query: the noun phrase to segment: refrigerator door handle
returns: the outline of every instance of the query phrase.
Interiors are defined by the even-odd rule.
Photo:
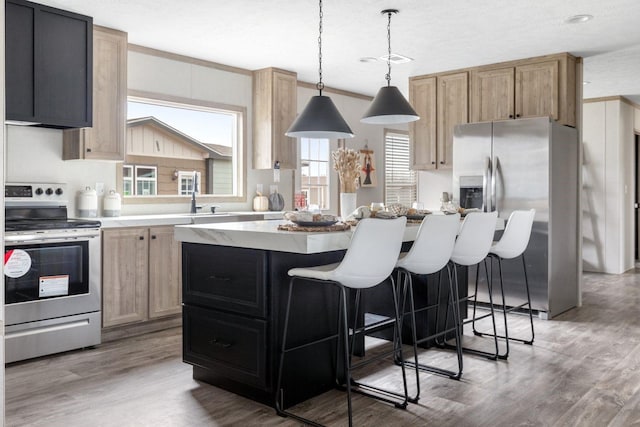
[[[498,211],[497,204],[497,192],[496,190],[497,172],[499,165],[499,159],[500,158],[496,157],[494,166],[492,170],[491,181],[491,211]]]
[[[483,202],[482,211],[487,212],[489,211],[491,204],[491,200],[489,191],[490,187],[490,182],[492,171],[491,157],[487,157],[486,160],[485,167],[483,175]]]

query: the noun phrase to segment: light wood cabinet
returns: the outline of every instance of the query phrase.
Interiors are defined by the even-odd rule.
[[[418,170],[448,169],[452,167],[453,128],[456,124],[468,122],[468,72],[462,72],[453,74],[421,78],[410,79],[410,101],[421,119],[410,124],[410,133],[412,164],[412,168]]]
[[[63,159],[124,160],[126,119],[127,85],[127,33],[98,26],[94,26],[93,37],[93,47],[94,51],[93,62],[93,127],[68,130],[64,131],[63,144]]]
[[[181,251],[179,243],[173,240],[173,226],[159,226],[157,227],[137,227],[118,229],[104,229],[102,236],[102,254],[103,264],[102,293],[103,305],[102,310],[103,328],[148,320],[181,312]]]
[[[276,161],[280,161],[280,167],[284,169],[297,169],[297,138],[286,137],[285,133],[296,118],[297,108],[297,74],[292,72],[273,68],[261,69],[253,72],[253,168],[258,169],[272,169]]]
[[[566,53],[544,57],[511,62],[508,67],[503,65],[479,67],[471,71],[470,95],[471,99],[470,108],[471,121],[476,122],[534,117],[549,116],[562,124],[576,126],[576,58]]]

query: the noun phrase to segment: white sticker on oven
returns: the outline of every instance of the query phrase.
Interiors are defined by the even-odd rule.
[[[56,276],[43,276],[39,278],[39,298],[57,296],[68,295],[69,281],[69,275],[60,275]]]
[[[10,278],[20,278],[29,272],[32,264],[32,260],[30,256],[26,251],[19,249],[10,249],[5,252],[4,263],[4,274]]]

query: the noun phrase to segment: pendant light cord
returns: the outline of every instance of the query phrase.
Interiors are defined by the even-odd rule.
[[[387,86],[390,86],[391,78],[391,60],[390,62],[391,54],[391,32],[390,28],[391,24],[391,17],[393,12],[389,11],[388,14],[387,36],[388,42],[388,55],[387,59],[388,71],[385,77],[387,81]]]
[[[319,0],[319,25],[318,48],[319,72],[319,80],[316,86],[319,91],[321,97],[322,91],[324,89],[324,85],[322,81],[322,41],[323,21],[322,0]]]

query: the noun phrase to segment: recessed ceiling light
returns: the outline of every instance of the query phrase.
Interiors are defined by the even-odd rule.
[[[389,54],[391,55],[385,55],[380,57],[379,59],[386,62],[388,59],[390,63],[397,64],[405,63],[413,61],[413,59],[405,56],[393,53]]]
[[[361,62],[366,63],[377,62],[378,60],[378,58],[372,57],[363,57],[358,60]]]
[[[593,15],[585,14],[578,14],[580,15],[575,15],[567,18],[566,20],[565,18],[565,23],[571,24],[575,24],[584,23],[589,21],[593,19]]]
[[[592,83],[589,81],[585,81],[587,80],[583,81],[583,85],[586,85]]]

